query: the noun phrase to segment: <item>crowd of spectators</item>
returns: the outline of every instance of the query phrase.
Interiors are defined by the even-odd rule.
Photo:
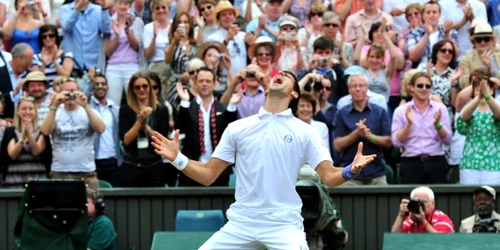
[[[500,122],[499,88],[500,56],[497,46],[500,17],[498,0],[424,0],[245,0],[197,0],[77,0],[73,1],[45,0],[1,0],[0,5],[1,42],[0,63],[1,118],[0,123],[2,187],[21,187],[32,178],[83,178],[92,188],[99,188],[99,179],[121,187],[199,186],[155,153],[150,137],[153,130],[169,137],[176,128],[181,131],[182,152],[193,160],[207,161],[216,147],[227,125],[235,120],[258,114],[265,100],[268,81],[280,71],[289,71],[297,75],[302,94],[294,114],[321,135],[337,166],[343,167],[352,162],[359,142],[364,142],[364,154],[376,154],[377,158],[347,185],[385,185],[394,182],[386,177],[393,171],[399,182],[405,184],[428,184],[458,182],[465,184],[500,184]],[[230,166],[213,185],[227,186],[234,170]],[[459,173],[459,178],[452,178],[451,172]]]

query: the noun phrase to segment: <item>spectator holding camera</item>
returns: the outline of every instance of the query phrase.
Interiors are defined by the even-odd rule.
[[[234,79],[229,85],[221,99],[220,102],[224,104],[228,104],[234,93],[239,84],[245,83],[245,87],[242,92],[242,98],[237,107],[238,119],[244,118],[258,113],[259,109],[263,106],[266,98],[265,93],[267,85],[267,77],[260,69],[260,67],[254,64],[250,64],[244,69],[238,73]]]
[[[300,43],[297,36],[298,28],[298,19],[294,17],[289,15],[285,15],[280,19],[279,26],[279,33],[277,46],[277,50],[281,52],[281,55],[279,59],[277,68],[282,71],[290,71],[296,74],[301,69],[305,67],[304,60],[301,49]]]
[[[336,151],[341,152],[341,157],[338,164],[343,167],[347,166],[355,157],[357,150],[357,145],[363,141],[363,150],[364,154],[377,154],[376,158],[356,176],[351,180],[347,181],[344,185],[386,185],[387,183],[385,172],[383,148],[390,148],[392,144],[390,137],[390,124],[387,112],[381,107],[368,102],[368,98],[367,94],[368,88],[368,78],[362,73],[356,73],[349,76],[348,83],[349,91],[352,98],[352,103],[337,111],[334,122],[335,137],[334,144]]]
[[[201,162],[207,162],[217,146],[222,135],[228,124],[236,120],[237,116],[236,109],[243,95],[241,91],[231,98],[227,107],[214,99],[213,92],[215,85],[215,74],[210,68],[202,67],[197,72],[195,85],[199,95],[191,102],[187,90],[178,82],[177,89],[181,101],[177,124],[181,134],[185,134],[182,151],[189,159],[197,159]],[[227,186],[229,182],[229,176],[232,172],[232,168],[227,168],[211,186]],[[183,174],[179,175],[179,186],[200,186],[202,185]]]
[[[317,38],[313,45],[314,53],[311,58],[307,69],[300,70],[297,78],[301,79],[309,73],[319,73],[325,77],[329,79],[333,87],[332,94],[329,98],[329,102],[335,105],[340,98],[348,94],[347,86],[344,80],[343,70],[341,66],[337,60],[332,57],[334,44],[331,38],[324,36]],[[306,85],[310,87],[312,85],[312,81],[308,81]]]
[[[401,183],[406,184],[413,184],[428,183],[435,184],[448,182],[448,167],[443,145],[449,145],[452,137],[451,128],[448,111],[444,104],[434,101],[430,98],[430,93],[432,86],[432,80],[425,72],[417,72],[413,76],[410,82],[409,88],[413,96],[413,100],[399,106],[395,111],[392,126],[392,141],[394,146],[401,149],[401,165],[400,169]]]
[[[45,135],[50,135],[52,140],[53,158],[50,175],[51,178],[64,178],[83,179],[91,188],[98,188],[99,186],[97,178],[94,151],[94,137],[95,133],[103,133],[105,129],[105,124],[97,112],[91,108],[84,93],[78,91],[78,86],[73,78],[66,78],[63,82],[61,88],[62,91],[56,95],[51,105],[48,113],[41,127],[41,132]]]
[[[473,89],[472,96],[473,99],[463,108],[457,122],[457,128],[458,132],[466,136],[466,139],[460,166],[460,183],[469,185],[486,184],[496,185],[500,183],[500,157],[497,152],[500,148],[500,126],[497,121],[500,120],[500,105],[492,95],[494,95],[494,84],[500,84],[500,80],[494,78],[490,78],[490,73],[486,70],[482,69],[478,69],[472,72],[471,77]]]
[[[399,212],[392,227],[391,232],[394,233],[454,233],[454,225],[448,215],[441,211],[435,208],[434,192],[429,187],[421,186],[412,190],[410,196],[410,200],[403,198],[399,206]]]
[[[474,210],[476,214],[466,218],[461,221],[460,230],[461,233],[498,233],[500,229],[500,216],[494,209],[495,207],[496,193],[495,189],[489,186],[482,186],[473,190],[473,200]]]
[[[265,75],[269,77],[273,77],[280,72],[273,65],[279,60],[281,55],[281,51],[278,47],[276,43],[273,42],[270,38],[265,36],[260,36],[262,37],[257,38],[254,44],[249,47],[248,52],[249,58],[252,59],[252,63],[258,65],[260,69]]]
[[[233,70],[231,66],[231,60],[228,55],[227,47],[221,43],[217,42],[205,42],[200,48],[198,52],[197,57],[203,61],[207,67],[211,69],[215,73],[216,77],[216,82],[215,91],[222,93],[226,90],[228,84],[233,80],[234,76]],[[189,71],[193,73],[193,74],[189,76],[193,77],[196,71]]]

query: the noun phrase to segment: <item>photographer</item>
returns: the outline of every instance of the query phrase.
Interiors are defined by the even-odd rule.
[[[460,232],[463,233],[498,233],[500,226],[500,215],[493,210],[495,204],[496,194],[495,189],[489,186],[482,186],[473,190],[473,203],[476,214],[469,217],[461,221]]]
[[[434,192],[428,187],[424,186],[420,186],[411,191],[410,200],[406,199],[401,200],[399,212],[392,227],[391,232],[396,233],[454,233],[454,225],[448,215],[435,208]]]

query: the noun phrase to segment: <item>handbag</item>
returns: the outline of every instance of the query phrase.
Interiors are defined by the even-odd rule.
[[[74,79],[78,86],[80,91],[84,93],[87,97],[91,96],[93,92],[93,86],[91,83],[91,81],[87,71],[82,68],[77,61],[73,58],[73,62],[78,67],[73,69],[70,75]]]

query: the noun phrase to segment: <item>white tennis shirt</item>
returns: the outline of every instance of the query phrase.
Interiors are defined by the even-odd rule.
[[[302,202],[295,189],[298,176],[300,169],[306,162],[315,169],[319,163],[326,161],[333,162],[330,154],[318,133],[308,124],[294,117],[290,109],[274,115],[261,108],[258,114],[231,123],[226,129],[212,157],[236,164],[236,178],[235,196],[236,202],[229,208],[241,214],[262,214],[280,211],[285,209],[300,213],[302,206]]]

